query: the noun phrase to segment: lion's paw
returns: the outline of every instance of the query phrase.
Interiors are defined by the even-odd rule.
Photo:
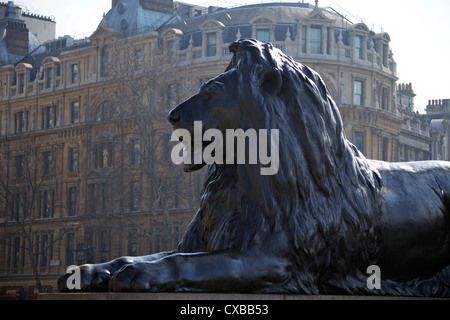
[[[100,267],[96,265],[83,265],[79,267],[80,276],[79,281],[79,289],[73,288],[69,288],[68,281],[73,274],[72,272],[67,272],[61,275],[58,280],[58,287],[60,292],[108,292],[109,282],[111,275],[109,270]]]
[[[151,262],[138,262],[136,263],[125,266],[111,278],[110,285],[110,291],[117,292],[150,292],[167,291],[173,288],[174,281],[173,280],[171,274],[167,268],[159,263]]]

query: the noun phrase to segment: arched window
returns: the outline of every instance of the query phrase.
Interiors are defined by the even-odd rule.
[[[101,55],[101,76],[104,77],[108,76],[109,55],[109,48],[110,47],[106,46],[104,47],[103,47]]]

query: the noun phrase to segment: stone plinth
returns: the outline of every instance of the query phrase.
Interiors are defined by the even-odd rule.
[[[281,295],[259,294],[215,294],[193,293],[57,293],[53,294],[38,294],[38,300],[124,300],[171,301],[179,300],[190,301],[219,301],[223,300],[228,301],[284,301],[331,300],[425,300],[420,298],[396,297],[383,297],[361,296],[328,296],[320,295],[316,296],[294,295]]]

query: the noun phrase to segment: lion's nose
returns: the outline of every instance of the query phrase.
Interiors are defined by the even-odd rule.
[[[168,116],[168,121],[173,125],[177,124],[178,123],[180,119],[180,115],[175,113],[172,111],[171,111]]]

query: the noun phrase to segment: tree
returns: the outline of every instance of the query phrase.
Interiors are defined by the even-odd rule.
[[[57,145],[43,149],[41,146],[37,146],[32,138],[22,145],[13,143],[5,135],[1,139],[1,148],[3,153],[0,159],[0,206],[3,210],[1,222],[3,235],[0,239],[0,243],[4,244],[9,254],[5,255],[7,261],[14,269],[20,266],[25,267],[25,256],[27,258],[39,292],[43,292],[40,274],[40,267],[49,263],[53,246],[64,237],[66,226],[63,222],[59,227],[59,232],[55,234],[55,229],[49,230],[44,234],[39,224],[43,219],[55,217],[55,190],[53,180],[53,174],[55,169]]]
[[[142,206],[141,210],[162,210],[162,222],[158,232],[169,250],[180,235],[181,230],[176,230],[172,224],[170,209],[183,207],[191,209],[199,203],[192,200],[192,183],[185,182],[192,178],[199,184],[198,173],[194,174],[190,177],[184,174],[181,167],[175,166],[170,159],[170,143],[171,128],[166,119],[168,113],[181,99],[187,97],[182,92],[179,69],[175,67],[170,47],[157,41],[149,46],[123,37],[108,47],[107,62],[102,64],[106,79],[103,91],[104,102],[100,109],[90,110],[95,119],[112,119],[121,124],[117,137],[113,139],[118,150],[128,149],[129,157],[122,157],[121,162],[118,166],[122,171],[117,170],[114,174],[115,178],[123,182],[117,187],[129,186],[129,191],[121,190],[122,194],[129,193],[129,207]],[[148,226],[136,225],[134,220],[128,215],[122,215],[128,224],[143,230],[147,236],[153,237],[155,229]],[[137,176],[134,181],[128,181],[133,173]],[[142,194],[152,194],[148,199],[143,199]],[[190,203],[191,206],[179,204]]]

